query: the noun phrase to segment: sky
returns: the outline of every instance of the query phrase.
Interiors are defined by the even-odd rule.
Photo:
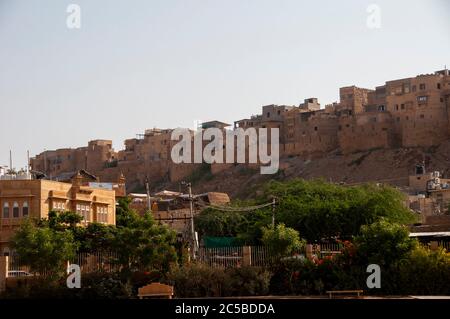
[[[92,139],[111,139],[116,150],[123,149],[123,141],[149,128],[193,127],[196,121],[219,120],[228,123],[260,113],[262,105],[273,104],[297,105],[306,98],[317,97],[322,105],[338,101],[339,87],[354,85],[371,88],[390,80],[434,72],[450,65],[450,1],[443,0],[373,1],[227,0],[165,0],[157,1],[69,0],[0,0],[0,165],[9,165],[9,150],[13,152],[13,167],[25,167],[27,149],[32,156],[45,150],[84,146]],[[80,7],[80,28],[68,28],[67,20],[70,15],[66,10],[71,3]]]

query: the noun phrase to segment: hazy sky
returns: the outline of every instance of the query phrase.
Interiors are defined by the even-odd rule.
[[[338,88],[351,84],[371,88],[390,80],[438,70],[450,64],[450,1],[293,1],[267,0],[176,1],[24,0],[0,0],[0,165],[9,164],[9,150],[12,149],[16,168],[25,165],[27,148],[34,155],[46,149],[85,146],[91,139],[113,139],[116,150],[122,148],[123,140],[152,127],[192,127],[195,120],[221,120],[229,123],[259,113],[262,105],[273,104],[298,105],[304,98],[318,97],[322,105],[338,100]],[[81,6],[81,29],[70,29],[66,27],[67,7],[71,2]],[[376,3],[381,10],[381,29],[367,27],[368,4]]]

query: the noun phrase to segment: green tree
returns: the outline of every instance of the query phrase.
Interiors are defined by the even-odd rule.
[[[208,207],[195,217],[195,226],[200,236],[225,237],[237,237],[242,244],[258,244],[262,236],[261,227],[269,225],[271,222],[272,213],[268,210],[258,210],[247,212],[225,212],[217,210]],[[238,203],[235,207],[252,205],[250,203]]]
[[[21,259],[22,262],[30,266],[31,271],[43,274],[49,277],[54,278],[64,274],[66,270],[66,262],[74,257],[77,247],[72,234],[70,230],[57,231],[48,227],[38,227],[32,220],[26,219],[12,238],[12,246]]]
[[[51,228],[55,230],[64,230],[69,229],[73,231],[79,224],[83,219],[81,215],[75,212],[69,211],[57,212],[59,211],[50,211],[48,215],[48,220],[43,220],[40,222],[44,225],[48,224],[47,225]]]
[[[127,221],[127,227],[122,226],[118,227],[114,239],[114,247],[118,254],[118,262],[122,267],[123,273],[127,274],[138,269],[147,268],[148,270],[155,269],[167,271],[171,262],[176,261],[176,252],[174,247],[176,238],[175,232],[164,225],[160,225],[156,223],[150,213],[147,213],[142,217],[136,214],[132,213]]]
[[[355,237],[354,241],[358,258],[361,260],[362,264],[373,263],[383,266],[390,266],[395,265],[408,258],[411,252],[416,249],[418,244],[417,240],[409,237],[409,232],[407,227],[397,224],[391,223],[385,220],[381,220],[369,225],[365,225],[361,227],[361,234]]]
[[[286,227],[284,224],[278,224],[275,228],[269,227],[271,228],[263,227],[262,232],[262,241],[264,245],[268,247],[275,255],[282,256],[288,256],[294,251],[304,247],[305,242],[300,239],[299,232],[294,229]]]
[[[277,206],[276,215],[277,221],[285,223],[289,227],[296,228],[309,242],[332,237],[349,238],[358,234],[362,225],[370,224],[382,218],[392,222],[405,224],[414,222],[416,218],[404,204],[404,194],[391,187],[371,184],[347,187],[329,183],[320,180],[310,181],[297,179],[287,182],[270,182],[265,188],[264,199],[273,196],[278,198],[279,205]]]
[[[119,227],[126,227],[132,224],[135,219],[137,213],[129,207],[129,206],[131,202],[131,198],[127,197],[123,198],[118,199],[118,204],[116,207],[116,226]]]
[[[117,230],[115,226],[110,225],[106,225],[98,223],[91,223],[84,227],[78,227],[73,231],[75,240],[79,243],[79,251],[86,252],[105,252],[113,250],[113,247]]]

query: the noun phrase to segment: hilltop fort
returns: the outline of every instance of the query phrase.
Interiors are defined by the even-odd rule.
[[[340,101],[322,107],[317,98],[308,98],[298,105],[267,105],[262,107],[262,113],[248,118],[235,121],[233,126],[219,121],[203,123],[202,128],[214,127],[222,129],[232,128],[280,128],[280,156],[291,161],[293,158],[302,161],[323,159],[331,154],[343,156],[377,150],[427,148],[437,146],[450,139],[450,72],[446,69],[430,74],[424,74],[409,78],[388,81],[374,89],[361,88],[354,86],[343,87],[339,89]],[[73,149],[69,148],[43,152],[30,160],[32,170],[41,172],[55,180],[64,180],[64,176],[82,169],[96,176],[103,181],[116,181],[123,173],[127,182],[127,186],[133,188],[144,184],[147,179],[154,185],[164,182],[174,182],[182,180],[200,168],[201,164],[174,164],[170,156],[172,147],[177,143],[171,140],[172,129],[150,129],[136,138],[125,140],[124,150],[114,151],[111,140],[98,140],[90,141],[87,146]],[[213,164],[208,168],[212,174],[217,174],[233,166],[229,164]]]

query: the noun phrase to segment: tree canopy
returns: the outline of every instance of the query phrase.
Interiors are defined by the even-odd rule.
[[[138,269],[152,270],[150,269],[166,270],[170,263],[176,260],[175,244],[176,240],[175,232],[164,225],[160,225],[155,221],[150,213],[141,216],[129,207],[130,199],[120,199],[117,211],[117,226],[94,223],[90,223],[86,226],[79,225],[83,217],[74,212],[49,212],[48,218],[39,220],[26,219],[12,239],[14,249],[24,263],[29,265],[33,271],[60,274],[65,270],[64,265],[68,260],[72,260],[77,252],[114,252],[117,257],[115,261],[120,265],[125,274]]]
[[[295,179],[288,181],[280,182],[272,181],[267,184],[262,196],[258,199],[258,203],[267,202],[269,198],[276,197],[278,203],[275,214],[276,222],[281,223],[300,232],[308,241],[315,241],[337,237],[347,239],[360,233],[361,226],[373,223],[383,218],[388,221],[403,224],[413,223],[417,217],[406,207],[404,195],[396,189],[386,185],[367,184],[356,186],[344,186],[330,183],[320,180],[308,181],[300,179]],[[262,234],[259,228],[269,225],[271,218],[271,207],[253,212],[223,212],[210,209],[203,211],[196,219],[196,225],[199,232],[211,236],[236,236],[246,238],[247,242],[260,241]]]
[[[73,259],[77,248],[77,244],[74,240],[72,232],[68,230],[57,231],[49,227],[45,227],[39,226],[30,219],[26,219],[13,237],[12,247],[20,257],[23,263],[30,266],[30,270],[49,277],[59,276],[65,272],[65,263],[69,260]]]
[[[354,241],[356,246],[359,258],[362,259],[362,263],[373,263],[378,264],[381,266],[390,266],[400,262],[406,258],[413,250],[417,248],[418,244],[417,240],[409,237],[409,232],[406,226],[390,223],[385,220],[381,220],[369,225],[365,225],[361,227],[361,234],[355,237]]]

